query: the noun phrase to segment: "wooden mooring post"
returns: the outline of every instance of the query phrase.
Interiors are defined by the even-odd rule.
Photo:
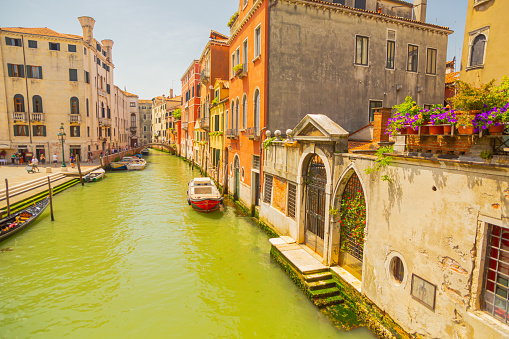
[[[84,185],[84,183],[82,174],[80,164],[80,157],[78,153],[76,156],[76,160],[77,162],[79,175],[81,184],[82,184],[83,187]]]
[[[50,206],[51,216],[51,220],[54,221],[53,203],[52,198],[52,190],[50,177],[49,176],[47,177],[48,181],[48,188],[49,192]]]
[[[5,179],[6,193],[7,212],[7,216],[10,216],[10,207],[9,194],[8,183],[8,179]]]

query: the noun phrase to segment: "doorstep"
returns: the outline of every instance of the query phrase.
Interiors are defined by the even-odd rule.
[[[295,267],[299,270],[301,274],[311,273],[316,272],[327,271],[328,267],[324,265],[316,258],[305,250],[302,245],[297,244],[292,238],[288,237],[282,237],[278,238],[273,238],[268,240],[276,249],[280,251],[283,256]]]

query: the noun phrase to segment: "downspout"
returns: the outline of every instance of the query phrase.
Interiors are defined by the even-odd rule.
[[[23,54],[24,64],[23,64],[25,76],[26,93],[27,97],[27,118],[29,126],[29,130],[28,132],[30,139],[30,143],[32,146],[32,136],[31,125],[30,108],[29,101],[28,80],[28,73],[26,67],[25,47],[24,42],[24,37],[23,35],[21,36],[22,42]]]

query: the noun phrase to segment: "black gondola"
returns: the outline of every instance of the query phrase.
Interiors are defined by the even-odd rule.
[[[142,150],[141,153],[143,155],[149,155],[149,150],[146,148]]]
[[[2,241],[28,226],[39,217],[48,205],[49,203],[49,196],[39,202],[16,213],[10,216],[0,220],[0,241]]]

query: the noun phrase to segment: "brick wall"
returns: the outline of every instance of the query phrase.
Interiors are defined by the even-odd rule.
[[[388,121],[391,116],[391,108],[380,108],[375,110],[374,116],[373,127],[374,125],[373,132],[373,141],[378,143],[383,142],[388,142],[390,137],[386,134],[387,126]]]
[[[409,152],[418,152],[440,154],[446,154],[465,155],[469,154],[472,146],[475,142],[476,135],[467,135],[449,136],[445,135],[433,136],[427,136],[409,135],[407,138],[407,147]]]

